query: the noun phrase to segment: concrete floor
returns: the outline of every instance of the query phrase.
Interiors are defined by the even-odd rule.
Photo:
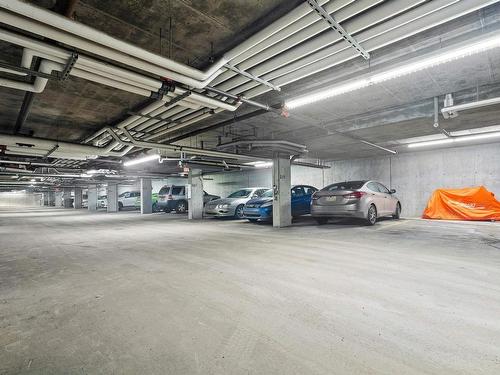
[[[500,374],[500,224],[490,223],[457,223],[414,220],[384,221],[371,228],[348,222],[318,226],[307,220],[291,228],[276,230],[271,227],[243,222],[208,220],[191,222],[174,214],[156,214],[143,217],[134,212],[106,214],[52,208],[17,211],[0,210],[0,373],[4,374],[288,374]]]

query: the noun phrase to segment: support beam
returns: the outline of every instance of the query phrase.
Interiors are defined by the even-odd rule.
[[[188,201],[188,219],[202,219],[203,215],[203,193],[204,195],[203,186],[202,173],[201,169],[190,169],[188,176],[188,189],[187,187],[188,195],[187,193]]]
[[[290,154],[275,152],[273,155],[272,180],[273,184],[273,226],[277,228],[286,227],[291,225],[291,169]]]
[[[152,182],[151,178],[141,178],[140,185],[141,198],[140,196],[141,203],[141,214],[151,214],[152,212]]]
[[[75,187],[74,190],[74,200],[73,205],[75,209],[81,209],[82,207],[83,196],[82,189],[81,187]]]
[[[87,195],[88,199],[88,210],[91,211],[95,211],[97,210],[97,206],[98,192],[97,186],[93,185],[88,187]]]
[[[106,190],[107,200],[107,212],[109,213],[118,212],[118,184],[108,183]]]

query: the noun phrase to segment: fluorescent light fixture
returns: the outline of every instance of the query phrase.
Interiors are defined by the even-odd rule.
[[[244,164],[255,166],[253,167],[257,168],[268,168],[273,166],[273,162],[259,161],[254,161],[256,162],[250,162]]]
[[[449,138],[430,141],[419,142],[408,144],[408,148],[415,148],[433,146],[465,142],[470,142],[494,138],[500,138],[500,132],[487,132],[489,133],[484,133],[462,136],[457,136]]]
[[[500,34],[492,37],[444,52],[435,55],[415,62],[410,63],[372,75],[366,78],[359,79],[335,86],[301,97],[286,102],[284,107],[291,109],[333,97],[396,78],[404,76],[429,68],[479,53],[487,51],[494,48],[500,47]]]
[[[35,180],[34,178],[29,181],[31,182],[36,182],[36,178]]]
[[[126,167],[155,160],[159,160],[160,156],[161,155],[155,154],[151,154],[153,155],[148,155],[134,159],[129,160],[123,163],[124,166]]]

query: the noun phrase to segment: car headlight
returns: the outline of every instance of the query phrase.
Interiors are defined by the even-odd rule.
[[[264,208],[269,207],[273,205],[273,202],[271,201],[269,202],[264,203],[259,207]]]
[[[229,204],[220,204],[216,206],[218,207],[216,208],[221,209],[228,208],[229,206]]]

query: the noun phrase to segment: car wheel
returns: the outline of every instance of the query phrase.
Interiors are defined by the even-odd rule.
[[[377,211],[375,205],[372,204],[369,208],[368,210],[367,217],[367,222],[370,226],[375,224],[377,220]]]
[[[239,219],[243,219],[244,217],[244,213],[243,211],[244,205],[240,205],[236,207],[235,212],[235,218]]]
[[[176,212],[179,213],[185,213],[187,210],[187,203],[184,201],[179,201],[176,206]]]
[[[399,202],[397,204],[395,213],[392,215],[393,219],[397,220],[400,219],[401,210],[401,206]]]
[[[118,207],[119,211],[123,210],[123,205],[120,201],[118,204]]]
[[[314,218],[316,222],[320,225],[323,225],[327,223],[328,222],[328,218],[322,217],[317,217],[315,218]]]

